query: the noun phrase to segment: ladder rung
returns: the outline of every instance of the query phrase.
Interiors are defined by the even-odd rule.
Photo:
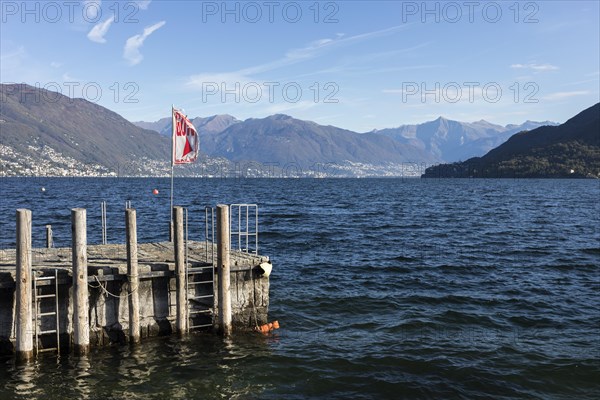
[[[213,269],[213,266],[207,266],[205,267],[198,267],[188,268],[187,272],[189,273],[187,274],[198,272],[204,271],[208,269]]]
[[[54,276],[48,276],[46,277],[35,277],[35,280],[38,281],[54,280],[57,278]]]
[[[38,299],[47,298],[51,298],[56,297],[56,294],[48,294],[44,295],[40,295],[34,296]]]
[[[194,276],[201,275],[199,276],[207,275],[207,273],[205,272],[199,272],[195,273],[190,273],[186,276],[188,276],[188,279],[190,279]]]
[[[211,327],[214,325],[212,324],[203,324],[199,325],[195,325],[188,327],[191,329],[205,327]]]
[[[211,310],[196,310],[192,311],[189,311],[189,314],[197,314],[206,313],[210,313],[213,311]]]
[[[207,283],[213,284],[213,281],[211,280],[209,281],[199,281],[195,282],[195,281],[188,282],[188,284],[209,284]]]
[[[57,333],[57,330],[48,330],[46,331],[40,331],[39,333],[40,335],[52,333]]]
[[[50,348],[38,349],[37,352],[40,353],[52,351],[58,351],[58,348],[54,347],[52,348]]]
[[[197,296],[189,297],[189,299],[194,299],[211,298],[215,296],[213,295],[205,295],[201,296]]]
[[[39,317],[48,316],[52,315],[56,315],[56,312],[48,312],[44,313],[40,313],[36,315]]]

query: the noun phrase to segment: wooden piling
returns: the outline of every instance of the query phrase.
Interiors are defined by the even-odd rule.
[[[129,291],[128,301],[129,309],[129,334],[130,342],[136,344],[140,342],[140,319],[139,296],[138,288],[139,284],[138,263],[137,233],[136,216],[136,210],[130,208],[126,210],[126,236],[127,260]]]
[[[32,304],[31,245],[31,211],[26,209],[18,209],[16,212],[16,298],[16,353],[17,360],[24,361],[32,360],[33,355],[33,335],[32,312]]]
[[[73,278],[74,302],[73,330],[74,344],[74,350],[76,355],[86,355],[89,351],[89,327],[88,312],[89,310],[87,256],[86,209],[76,208],[71,210],[72,228],[72,256]]]
[[[218,286],[219,331],[222,335],[227,336],[231,335],[232,331],[232,315],[230,285],[230,238],[229,215],[229,206],[225,205],[217,205],[217,246]]]
[[[53,247],[53,234],[51,225],[47,225],[45,226],[46,230],[46,246],[48,249]]]
[[[188,321],[187,316],[187,300],[185,278],[186,280],[184,231],[183,227],[184,223],[184,218],[183,207],[173,207],[174,223],[174,244],[175,262],[176,284],[176,328],[178,333],[183,334],[187,332]]]

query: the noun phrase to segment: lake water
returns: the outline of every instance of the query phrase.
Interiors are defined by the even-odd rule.
[[[219,203],[258,203],[260,215],[260,253],[272,257],[270,320],[278,319],[282,328],[272,335],[238,334],[227,340],[208,334],[147,340],[139,347],[117,346],[96,350],[88,357],[46,357],[26,366],[16,366],[11,358],[1,360],[0,399],[84,398],[89,399],[186,399],[233,398],[247,399],[360,398],[529,398],[600,399],[600,181],[585,180],[436,180],[398,179],[176,179],[175,203],[189,207],[191,239],[204,240],[204,206]],[[88,208],[88,242],[100,243],[100,200],[108,201],[108,242],[124,241],[124,202],[129,199],[138,211],[139,241],[166,240],[168,232],[169,179],[47,179],[0,179],[0,248],[14,247],[15,208],[32,208],[35,245],[44,245],[45,224],[52,224],[57,247],[70,244],[70,207]]]

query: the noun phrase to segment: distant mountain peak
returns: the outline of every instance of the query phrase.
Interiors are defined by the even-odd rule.
[[[294,118],[288,115],[284,114],[274,114],[274,115],[267,117],[267,119],[276,120],[293,120]]]
[[[462,122],[448,119],[441,116],[434,120],[414,125],[403,125],[397,128],[383,129],[376,132],[393,138],[403,143],[410,143],[430,152],[440,159],[449,162],[467,159],[476,156],[480,156],[503,143],[513,134],[521,131],[534,129],[545,124],[530,121],[519,125],[512,125],[502,126],[491,123],[483,119],[473,122]]]
[[[221,132],[230,126],[240,122],[237,118],[228,114],[219,114],[207,117],[196,117],[190,119],[193,124],[201,135],[204,134],[212,134]],[[171,117],[166,117],[154,122],[146,122],[142,121],[134,122],[134,124],[140,127],[158,132],[163,136],[167,136],[171,135],[172,127],[172,121]]]
[[[600,102],[579,113],[560,125],[544,124],[528,131],[522,127],[541,123],[529,120],[514,129],[514,134],[502,144],[481,157],[473,157],[462,163],[444,164],[428,168],[423,177],[502,177],[569,178],[600,178],[600,108]]]

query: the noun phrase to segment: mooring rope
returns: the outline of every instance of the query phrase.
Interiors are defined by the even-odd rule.
[[[99,288],[103,291],[106,297],[111,296],[115,298],[126,298],[130,296],[139,289],[139,284],[135,289],[128,291],[130,292],[125,295],[116,295],[108,291],[104,285],[99,281],[98,277],[94,274],[94,278],[98,284],[97,286],[92,285],[88,283],[89,286],[96,289]],[[130,285],[129,281],[128,284]]]

